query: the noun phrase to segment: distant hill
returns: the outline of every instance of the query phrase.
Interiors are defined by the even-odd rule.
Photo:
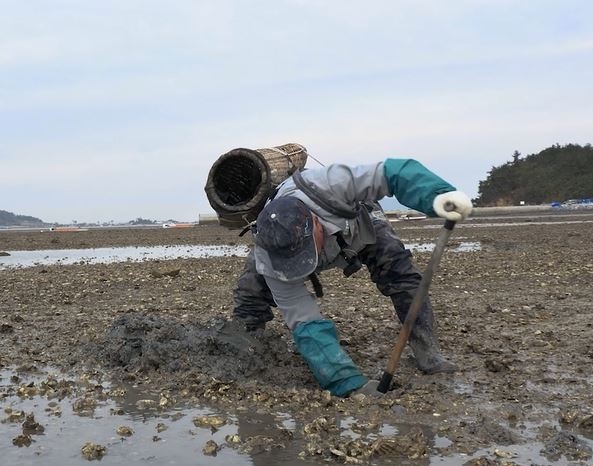
[[[582,146],[575,144],[561,146],[557,144],[537,153],[523,157],[517,150],[513,155],[513,160],[498,167],[493,167],[489,173],[487,179],[479,183],[478,197],[473,200],[474,205],[482,207],[518,205],[522,202],[529,205],[549,203],[556,201],[562,202],[571,199],[593,198],[593,147],[589,144]]]
[[[0,210],[0,226],[33,226],[31,227],[42,226],[46,224],[39,218],[23,215],[16,215],[8,211]]]

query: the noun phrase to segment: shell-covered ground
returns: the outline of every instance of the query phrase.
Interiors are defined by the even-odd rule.
[[[278,312],[261,336],[243,336],[226,322],[232,311],[232,290],[244,264],[241,256],[102,264],[48,265],[0,270],[0,367],[15,367],[24,373],[50,366],[110,382],[110,393],[53,379],[27,386],[17,376],[3,383],[0,400],[18,392],[70,396],[84,408],[84,400],[118,395],[117,384],[140,383],[159,391],[162,406],[209,404],[230,412],[289,413],[295,426],[260,435],[228,438],[226,446],[244,451],[271,450],[298,442],[302,462],[425,464],[439,458],[447,464],[591,464],[593,432],[593,212],[587,211],[552,215],[529,213],[516,217],[474,218],[456,227],[429,291],[437,315],[438,333],[443,353],[460,367],[455,374],[425,375],[416,370],[406,348],[394,377],[393,389],[382,397],[357,396],[341,400],[319,389],[297,352]],[[323,312],[336,323],[345,349],[368,376],[378,378],[385,368],[401,325],[394,320],[391,302],[376,290],[364,269],[347,279],[338,270],[321,273],[326,296],[320,300]],[[0,231],[0,251],[158,245],[249,244],[252,239],[214,225],[188,228],[104,229],[74,232]],[[440,231],[439,220],[399,221],[393,226],[405,243],[433,242]],[[427,263],[431,252],[415,252],[415,259],[421,270]],[[355,435],[344,436],[339,421],[346,419]],[[6,411],[4,422],[26,421]],[[26,443],[33,420],[29,421],[20,441]],[[473,244],[466,252],[455,251],[465,241]]]

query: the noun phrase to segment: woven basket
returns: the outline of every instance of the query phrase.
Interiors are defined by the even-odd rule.
[[[261,210],[272,191],[295,171],[304,168],[307,160],[306,148],[298,144],[291,143],[279,146],[254,150],[243,148],[234,149],[220,156],[210,169],[205,189],[210,204],[217,214],[221,225],[231,229],[238,229],[243,228],[255,219]]]

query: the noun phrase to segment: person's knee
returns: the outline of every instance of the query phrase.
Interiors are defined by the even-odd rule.
[[[286,324],[288,328],[292,331],[300,324],[318,320],[323,320],[323,315],[318,310],[308,309],[294,309],[289,312],[283,312],[283,317]]]

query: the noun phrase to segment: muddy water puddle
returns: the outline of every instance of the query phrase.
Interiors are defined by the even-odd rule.
[[[150,388],[131,385],[113,385],[83,377],[66,377],[57,371],[51,370],[24,372],[11,368],[0,369],[0,464],[55,466],[85,464],[96,460],[105,465],[230,465],[290,466],[328,463],[303,457],[304,442],[296,433],[303,427],[286,412],[266,413],[244,409],[231,413],[206,407],[188,406],[166,407],[166,397]],[[336,422],[341,434],[346,439],[359,438],[356,418],[348,417]],[[381,465],[401,464],[406,465],[428,464],[427,459],[420,462],[384,457],[364,464]],[[371,437],[378,438],[382,435],[393,435],[410,428],[384,425]]]
[[[250,248],[241,245],[235,246],[226,245],[216,246],[198,245],[194,246],[180,245],[179,246],[123,247],[79,249],[38,250],[26,251],[7,251],[5,255],[0,256],[0,270],[17,267],[29,267],[43,265],[103,264],[131,261],[134,262],[154,260],[167,260],[185,258],[203,258],[229,256],[246,257]],[[459,242],[449,249],[454,252],[468,252],[480,250],[482,245],[478,242],[468,242]],[[408,243],[407,248],[413,251],[430,252],[434,247],[434,243]]]
[[[200,258],[230,256],[246,256],[250,250],[245,246],[214,246],[198,245],[194,246],[178,245],[179,246],[125,247],[78,249],[36,250],[28,251],[8,251],[9,255],[0,257],[0,270],[12,267],[28,267],[40,265],[104,264],[132,261],[163,260],[182,258]]]
[[[266,419],[253,413],[230,414],[203,407],[189,407],[164,408],[162,394],[134,386],[111,387],[107,384],[85,379],[64,378],[58,372],[46,371],[42,374],[20,374],[13,369],[3,369],[0,373],[0,401],[2,408],[0,415],[0,465],[56,465],[86,464],[93,460],[100,460],[101,464],[216,465],[245,465],[256,464],[248,453],[241,453],[241,441],[256,432],[260,434],[273,430],[295,428],[288,415],[279,413]],[[296,451],[277,450],[260,456],[261,464],[297,464]]]
[[[55,466],[85,464],[98,459],[102,465],[227,465],[286,466],[329,463],[302,455],[306,445],[300,434],[304,427],[287,412],[272,413],[243,409],[228,413],[208,406],[170,405],[166,395],[141,385],[114,385],[84,376],[67,376],[48,367],[44,370],[5,368],[0,371],[0,464],[13,465]],[[399,424],[378,424],[372,432],[367,431],[365,423],[351,416],[335,419],[342,439],[362,439],[369,442],[409,435],[416,430],[428,440],[430,456],[413,460],[387,451],[363,464],[378,466],[393,465],[431,465],[494,464],[523,465],[587,464],[593,442],[585,436],[565,432],[556,424],[545,427],[534,423],[523,423],[514,430],[524,439],[518,444],[494,446],[470,454],[451,453],[454,441],[433,431],[429,425]],[[339,451],[335,451],[335,464],[345,463]],[[542,431],[547,429],[547,440],[542,440]]]

